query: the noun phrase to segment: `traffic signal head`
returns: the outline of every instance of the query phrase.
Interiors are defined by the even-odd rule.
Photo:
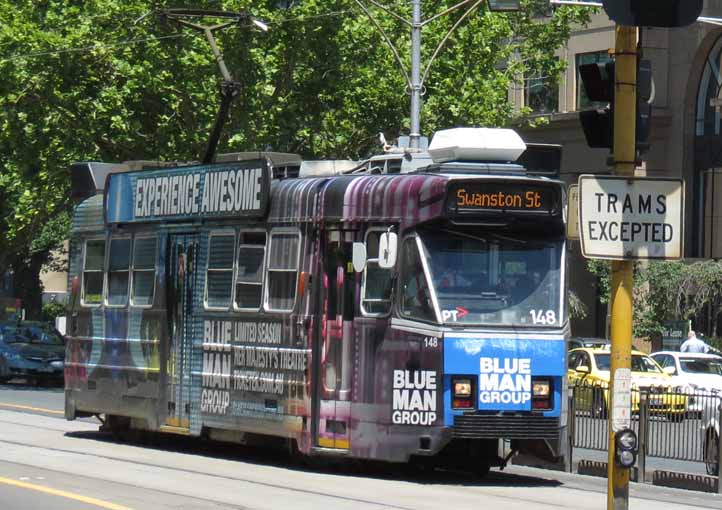
[[[636,433],[631,429],[625,429],[615,433],[615,460],[618,465],[624,468],[631,468],[635,464],[638,451],[638,442]]]
[[[651,63],[649,60],[639,60],[638,64],[637,81],[637,107],[636,130],[636,136],[637,148],[640,153],[645,152],[649,148],[648,139],[650,135],[652,112],[652,103],[654,94]]]
[[[603,63],[586,64],[579,67],[581,81],[588,98],[592,101],[609,103],[604,109],[580,111],[580,120],[588,145],[592,148],[612,148],[613,136],[613,119],[615,66],[613,61]]]
[[[613,149],[615,92],[615,61],[610,62],[581,65],[579,69],[582,83],[589,99],[596,102],[609,103],[604,109],[589,110],[580,112],[580,121],[589,147]],[[651,63],[647,60],[639,60],[637,78],[636,141],[637,148],[640,154],[646,151],[649,147],[647,141],[650,134],[652,110],[651,102],[654,98]]]
[[[685,26],[695,22],[701,13],[703,6],[703,0],[603,0],[603,6],[610,19],[621,25],[630,26],[673,27]]]

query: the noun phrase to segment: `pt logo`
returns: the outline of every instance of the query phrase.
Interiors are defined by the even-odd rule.
[[[436,421],[437,373],[433,371],[415,370],[393,370],[393,401],[392,420],[393,424],[417,425],[430,425]]]
[[[479,403],[489,409],[508,408],[518,409],[526,407],[531,402],[531,358],[493,358],[481,357],[480,362],[479,393]]]
[[[442,310],[442,317],[444,321],[452,320],[452,321],[456,322],[457,320],[462,318],[469,314],[469,311],[464,308],[457,306],[455,310]]]

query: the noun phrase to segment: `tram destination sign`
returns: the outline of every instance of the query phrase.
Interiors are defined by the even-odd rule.
[[[550,215],[560,212],[561,202],[557,189],[537,182],[523,182],[503,181],[493,182],[486,181],[461,181],[451,183],[448,190],[446,206],[448,214],[467,214],[497,212],[508,212]]]
[[[679,259],[683,256],[684,220],[684,182],[679,179],[640,178],[608,176],[582,175],[579,179],[579,224],[582,252],[586,258],[621,260],[656,259]]]
[[[266,215],[270,191],[270,169],[267,159],[254,160],[212,165],[194,166],[111,174],[106,185],[105,204],[106,223],[129,223],[155,221],[190,220],[198,218],[253,217],[258,218]]]

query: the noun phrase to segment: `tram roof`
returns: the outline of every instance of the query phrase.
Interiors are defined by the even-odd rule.
[[[389,175],[352,175],[321,178],[291,179],[272,182],[271,188],[270,208],[267,220],[272,223],[313,222],[321,220],[328,222],[354,222],[395,221],[411,224],[429,221],[443,214],[449,183],[454,181],[471,182],[526,183],[541,182],[561,186],[562,182],[520,174],[500,174],[491,172],[480,174],[443,172],[439,171]]]

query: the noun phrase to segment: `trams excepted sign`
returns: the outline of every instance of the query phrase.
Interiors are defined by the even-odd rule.
[[[628,178],[605,176],[584,175],[579,177],[579,224],[583,256],[590,258],[624,260],[651,259],[680,259],[683,253],[684,185],[681,179]]]

